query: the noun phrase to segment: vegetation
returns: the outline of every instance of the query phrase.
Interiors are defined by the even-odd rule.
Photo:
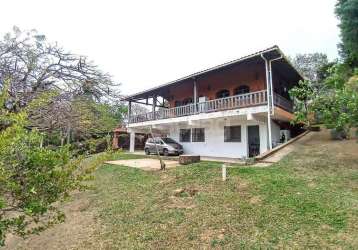
[[[357,185],[357,155],[358,145],[352,141],[330,141],[327,131],[313,135],[312,139],[301,146],[293,153],[278,163],[266,168],[237,166],[228,169],[228,182],[221,181],[221,163],[203,162],[164,171],[148,172],[137,169],[110,165],[105,165],[96,171],[94,182],[95,189],[90,197],[93,202],[90,209],[95,209],[100,218],[99,222],[104,224],[88,241],[82,242],[80,248],[89,249],[101,246],[107,249],[183,249],[206,248],[234,249],[243,248],[332,248],[354,249],[358,247],[358,243],[356,238],[358,218],[357,204],[358,200]],[[118,159],[130,159],[132,155],[121,155]]]
[[[347,63],[352,67],[358,67],[358,10],[358,1],[354,0],[338,0],[335,11],[337,16],[340,21],[340,25],[342,42],[340,45],[340,50],[341,54]]]
[[[47,41],[44,35],[39,34],[35,31],[28,31],[22,32],[19,28],[15,27],[12,33],[8,33],[0,43],[0,90],[3,91],[5,79],[10,79],[6,104],[8,111],[17,112],[27,109],[29,121],[29,126],[36,128],[45,135],[45,142],[59,146],[65,143],[79,142],[91,138],[102,137],[112,131],[123,119],[123,115],[126,111],[124,105],[118,102],[118,84],[113,83],[109,75],[100,71],[96,65],[88,61],[86,57],[77,55],[66,51],[57,45]]]
[[[351,129],[358,126],[358,67],[358,31],[357,27],[358,19],[358,2],[354,0],[339,0],[336,6],[336,13],[340,21],[341,34],[342,38],[341,50],[343,57],[343,61],[338,61],[334,63],[328,63],[324,56],[317,54],[312,54],[308,56],[299,56],[299,60],[294,61],[300,63],[301,67],[309,78],[307,81],[302,82],[296,87],[291,89],[290,93],[296,103],[295,108],[296,122],[303,122],[309,126],[313,120],[324,123],[327,128],[333,129],[333,138],[338,139],[347,138]]]
[[[4,244],[6,236],[9,232],[22,236],[39,232],[54,224],[64,220],[64,215],[58,207],[58,203],[67,199],[74,190],[81,190],[86,187],[82,182],[89,178],[94,166],[90,164],[84,164],[81,157],[74,157],[87,151],[93,153],[108,149],[108,133],[114,129],[121,120],[126,108],[111,99],[117,96],[116,89],[117,85],[113,83],[109,75],[101,72],[92,62],[88,62],[85,57],[76,55],[65,51],[56,44],[51,44],[46,41],[45,37],[34,31],[22,32],[15,26],[13,34],[8,33],[0,43],[0,245]],[[110,156],[105,153],[99,160],[93,162],[98,164]],[[65,140],[73,145],[64,145]],[[83,141],[91,139],[88,143]],[[85,149],[80,147],[86,145]]]

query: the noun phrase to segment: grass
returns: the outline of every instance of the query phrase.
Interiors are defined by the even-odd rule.
[[[128,249],[155,249],[240,248],[335,248],[354,249],[358,248],[358,154],[358,146],[352,142],[325,142],[303,145],[279,163],[266,168],[244,167],[238,166],[228,169],[228,180],[222,183],[220,164],[205,162],[163,171],[147,172],[133,168],[105,165],[97,170],[95,181],[96,190],[93,198],[98,211],[100,221],[106,225],[97,238],[105,248]],[[132,156],[122,154],[120,158],[124,159]],[[177,189],[183,189],[178,194]]]

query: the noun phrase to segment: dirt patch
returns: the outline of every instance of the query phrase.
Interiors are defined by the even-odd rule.
[[[181,197],[171,196],[169,197],[170,203],[167,207],[173,209],[192,209],[196,207],[196,206],[192,197]]]
[[[212,229],[208,229],[204,231],[200,236],[201,241],[208,243],[215,239],[222,240],[224,239],[225,235],[225,229],[215,229],[217,230]]]
[[[253,205],[257,205],[257,204],[261,203],[261,198],[259,196],[255,196],[251,198],[250,197],[249,203]]]
[[[105,163],[109,164],[118,165],[136,168],[139,168],[143,170],[151,171],[156,170],[160,170],[161,166],[160,165],[160,161],[157,159],[144,158],[146,159],[139,159],[123,160],[109,161]],[[168,168],[173,168],[177,166],[179,162],[170,160],[164,160],[167,169]]]
[[[189,187],[187,188],[182,188],[174,190],[174,196],[180,197],[184,197],[188,196],[191,197],[195,196],[198,192],[198,189],[197,188]]]
[[[83,193],[75,193],[72,200],[63,205],[62,211],[64,211],[66,215],[66,219],[64,223],[58,224],[41,233],[38,235],[32,235],[25,239],[19,237],[14,235],[9,235],[6,242],[6,246],[2,249],[18,249],[37,250],[44,249],[48,250],[55,249],[83,249],[87,248],[83,246],[85,242],[90,242],[93,237],[95,232],[100,227],[95,218],[95,212],[92,208],[87,192]]]

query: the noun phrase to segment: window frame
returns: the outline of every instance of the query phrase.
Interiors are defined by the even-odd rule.
[[[188,129],[179,129],[179,142],[185,142],[183,143],[187,142],[191,142],[192,133],[190,128]],[[187,140],[183,140],[182,134],[183,135],[182,131],[185,131],[183,130],[189,131],[188,139]]]
[[[231,96],[230,90],[228,89],[222,89],[218,91],[215,93],[216,100],[217,99],[226,98]],[[223,97],[223,93],[226,93],[225,97],[224,95]]]
[[[192,128],[191,137],[192,135],[192,142],[205,142],[205,128]],[[195,132],[198,131],[202,131],[202,134],[200,134],[204,137],[200,138],[199,138],[197,133]]]
[[[224,126],[224,142],[242,142],[242,126],[240,125],[234,125],[230,126]],[[239,138],[234,138],[238,136],[235,136],[233,138],[232,134],[234,134],[232,130],[234,128],[239,128]],[[228,131],[229,133],[227,136]]]
[[[250,93],[250,86],[245,84],[243,84],[234,89],[234,95],[241,95],[245,94]],[[247,90],[247,92],[245,91],[242,90]]]

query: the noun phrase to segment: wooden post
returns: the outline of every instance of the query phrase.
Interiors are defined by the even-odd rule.
[[[222,180],[225,181],[226,181],[227,172],[226,171],[226,166],[227,168],[226,164],[223,164],[222,167]]]
[[[131,115],[132,103],[130,100],[128,103],[128,124],[132,122],[131,121],[130,118],[131,120]]]
[[[194,111],[196,114],[197,110],[197,97],[198,99],[197,94],[197,85],[196,78],[194,78],[193,87],[193,97],[194,101],[193,99],[194,107]]]
[[[153,116],[152,120],[156,120],[155,113],[157,98],[157,97],[155,94],[153,97],[152,110],[152,115],[153,113],[152,117]]]

